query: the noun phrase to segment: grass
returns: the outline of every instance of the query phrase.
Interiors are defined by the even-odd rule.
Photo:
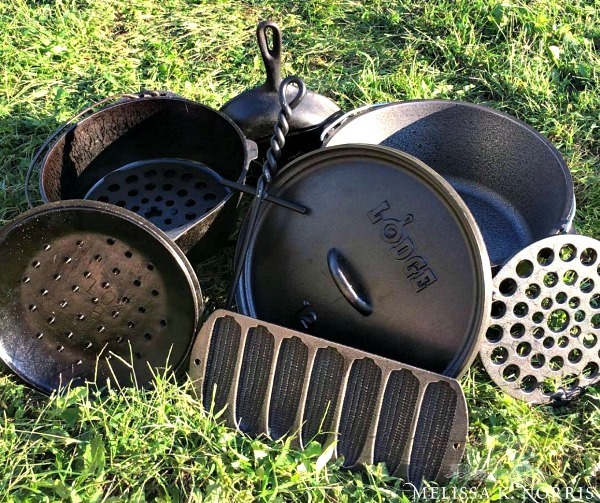
[[[235,1],[140,0],[134,3],[114,0],[76,0],[48,1],[0,0],[0,221],[4,223],[25,209],[24,172],[35,150],[58,125],[86,105],[106,95],[143,89],[166,89],[214,107],[263,79],[253,33],[258,20],[272,18],[284,28],[284,74],[299,73],[311,88],[329,96],[347,110],[369,103],[420,98],[450,98],[486,104],[520,117],[551,139],[566,159],[575,179],[578,208],[575,222],[580,231],[600,239],[600,3],[596,0],[562,2],[558,0],[498,2],[494,0],[392,0]],[[222,426],[194,400],[189,382],[177,385],[161,377],[154,392],[113,391],[105,397],[90,397],[81,389],[48,399],[26,388],[6,372],[0,378],[0,498],[15,501],[63,500],[80,501],[183,501],[401,501],[410,496],[378,466],[361,475],[344,472],[338,464],[323,465],[328,454],[315,445],[301,454],[290,448],[290,443],[250,439]],[[591,390],[586,397],[564,408],[530,407],[498,391],[478,364],[462,380],[471,416],[469,442],[461,471],[449,487],[473,489],[462,500],[560,501],[561,496],[544,497],[544,491],[562,491],[562,497],[581,495],[581,501],[600,500],[600,390]],[[231,250],[197,267],[209,310],[222,305],[231,266]]]

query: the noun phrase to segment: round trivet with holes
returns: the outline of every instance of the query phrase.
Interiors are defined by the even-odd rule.
[[[3,265],[0,283],[0,358],[23,380],[46,393],[68,384],[79,385],[92,380],[102,387],[109,377],[120,385],[147,387],[152,380],[155,369],[164,369],[167,365],[176,371],[184,363],[196,332],[203,306],[199,284],[191,266],[179,248],[156,227],[133,213],[109,204],[90,201],[67,201],[44,205],[23,214],[0,231],[0,261]]]
[[[102,178],[89,190],[83,199],[94,200],[109,203],[125,208],[144,217],[166,232],[194,223],[227,199],[231,191],[220,183],[220,177],[211,169],[201,163],[177,159],[154,159],[134,162],[112,172]]]
[[[574,235],[557,235],[537,242],[518,253],[502,268],[494,279],[494,290],[490,322],[480,352],[483,363],[490,376],[505,392],[518,399],[537,404],[561,402],[578,395],[582,389],[599,381],[600,347],[598,343],[600,331],[600,242],[589,237]]]

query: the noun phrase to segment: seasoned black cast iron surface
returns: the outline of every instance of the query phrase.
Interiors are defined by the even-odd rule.
[[[282,81],[281,74],[281,56],[282,36],[279,26],[271,21],[262,21],[257,28],[257,40],[266,71],[266,81],[260,86],[245,91],[226,103],[220,110],[237,124],[248,138],[258,142],[261,154],[266,153],[280,109],[278,93]],[[340,107],[328,98],[309,90],[303,102],[299,105],[290,122],[290,129],[288,135],[289,144],[285,151],[285,158],[319,148],[322,125],[332,118],[341,115]],[[291,89],[288,93],[288,101],[291,101],[294,93]],[[273,39],[269,45],[269,33]]]
[[[457,101],[426,100],[397,103],[375,108],[349,120],[331,132],[325,143],[330,146],[352,143],[366,143],[387,146],[413,155],[442,175],[459,193],[473,214],[483,235],[492,265],[498,267],[520,250],[535,241],[568,229],[575,213],[575,204],[572,179],[565,162],[552,144],[531,127],[515,118],[487,107]]]
[[[485,247],[472,216],[456,192],[438,175],[418,160],[394,150],[375,146],[343,146],[318,151],[299,158],[279,173],[270,189],[270,193],[303,204],[310,209],[306,216],[269,206],[261,209],[237,297],[239,310],[244,314],[305,332],[449,376],[458,376],[467,368],[475,354],[488,312],[491,287],[490,269]]]
[[[112,375],[122,386],[133,384],[129,367],[132,363],[137,385],[146,386],[152,378],[151,369],[164,368],[167,363],[175,370],[181,365],[191,346],[203,306],[199,285],[191,267],[181,252],[160,230],[132,213],[108,204],[84,201],[51,203],[31,210],[3,228],[0,234],[0,261],[3,265],[0,284],[0,353],[5,363],[24,380],[46,393],[72,382],[77,386],[87,380],[96,380],[100,386]]]
[[[50,149],[42,162],[40,184],[43,202],[84,198],[99,181],[114,171],[141,161],[154,161],[160,164],[162,159],[180,158],[204,164],[226,179],[243,184],[250,160],[256,156],[256,146],[246,140],[238,127],[224,114],[198,103],[177,97],[158,96],[132,99],[103,108],[74,125],[63,134]],[[236,197],[229,191],[213,191],[209,193],[219,197],[206,206],[214,208],[203,215],[194,209],[162,218],[155,218],[161,209],[156,197],[162,197],[165,205],[173,192],[158,186],[152,189],[147,189],[153,182],[144,178],[137,183],[131,183],[124,195],[133,190],[152,193],[153,202],[142,203],[143,196],[135,203],[132,195],[130,208],[139,207],[137,213],[146,218],[146,213],[161,229],[169,231],[170,238],[176,239],[179,246],[186,252],[207,235],[202,244],[220,242],[234,230]],[[197,216],[192,225],[173,229],[173,222],[181,217],[187,220],[194,212]],[[177,180],[177,190],[191,191],[191,187],[181,187],[185,180]],[[120,198],[120,206],[127,206],[127,200]]]
[[[583,388],[598,382],[600,359],[600,271],[600,242],[589,237],[574,235],[564,235],[544,239],[521,251],[502,268],[494,280],[493,300],[489,325],[481,350],[481,358],[490,376],[501,388],[515,398],[538,404],[562,402],[578,395]]]
[[[223,416],[229,425],[254,435],[266,433],[276,440],[289,433],[298,433],[296,441],[302,448],[314,439],[324,444],[337,440],[335,455],[344,457],[344,466],[354,468],[366,464],[385,462],[390,473],[418,485],[424,480],[444,482],[454,473],[464,452],[468,423],[465,397],[457,381],[294,331],[226,311],[217,311],[205,323],[192,349],[190,373],[205,407],[210,408],[214,400],[215,411],[226,408]]]
[[[219,183],[214,171],[202,164],[175,159],[159,159],[132,163],[108,174],[94,185],[84,198],[114,204],[139,214],[153,223],[166,232],[192,225],[200,218],[212,211],[216,206],[229,195],[231,191]]]

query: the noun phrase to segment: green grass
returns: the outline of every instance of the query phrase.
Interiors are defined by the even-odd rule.
[[[284,30],[285,74],[299,73],[311,88],[327,95],[347,109],[374,102],[437,97],[484,103],[522,118],[552,140],[564,156],[575,178],[578,209],[575,225],[584,233],[600,238],[600,2],[554,0],[499,2],[492,0],[371,0],[245,1],[154,1],[80,0],[44,1],[0,0],[0,222],[5,222],[24,210],[24,173],[34,151],[57,126],[87,104],[110,94],[146,89],[167,89],[216,108],[245,88],[262,82],[262,64],[254,43],[254,29],[259,20],[272,17]],[[115,391],[100,399],[77,390],[66,396],[47,399],[19,384],[15,378],[5,373],[0,378],[0,499],[98,501],[118,500],[199,501],[401,501],[401,485],[376,466],[363,475],[340,471],[339,463],[322,466],[327,456],[315,445],[302,454],[291,449],[289,443],[253,440],[223,427],[194,400],[189,383],[178,386],[160,378],[155,392]],[[530,407],[501,393],[477,364],[462,380],[471,416],[469,442],[460,475],[450,485],[478,490],[469,500],[500,499],[528,501],[528,491],[567,487],[600,490],[600,390],[593,390],[583,399],[565,408]],[[231,266],[230,250],[197,268],[210,311],[222,305]]]

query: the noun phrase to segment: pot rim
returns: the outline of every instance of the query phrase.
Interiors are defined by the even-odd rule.
[[[216,114],[225,120],[233,129],[244,146],[244,156],[242,168],[236,183],[243,183],[247,174],[248,168],[256,149],[244,135],[240,128],[227,116],[221,112],[213,108],[189,99],[177,96],[162,95],[156,96],[148,95],[144,95],[125,101],[119,101],[94,112],[80,121],[74,123],[63,131],[64,132],[55,138],[51,146],[48,147],[40,165],[39,176],[39,189],[42,200],[45,203],[54,202],[62,200],[50,200],[47,195],[43,185],[43,174],[49,158],[56,147],[63,138],[79,126],[93,120],[97,120],[99,115],[119,107],[150,100],[174,101],[202,108]],[[227,196],[224,201],[229,198],[231,196]],[[221,206],[217,205],[215,209]]]
[[[502,119],[507,120],[531,133],[546,146],[553,155],[561,169],[565,180],[566,196],[559,224],[550,230],[549,235],[569,232],[576,212],[576,202],[574,192],[573,178],[566,162],[556,147],[548,138],[524,121],[506,112],[498,110],[490,106],[461,100],[437,99],[417,99],[396,102],[380,103],[365,106],[346,113],[337,119],[338,124],[332,123],[323,130],[323,147],[327,147],[340,129],[366,114],[381,109],[406,106],[436,104],[448,107],[455,106],[478,110],[495,115]]]

